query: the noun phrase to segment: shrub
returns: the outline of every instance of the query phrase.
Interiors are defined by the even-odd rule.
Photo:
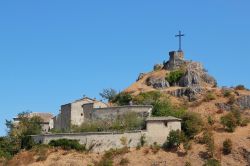
[[[243,85],[237,85],[235,88],[235,90],[246,90],[245,86]]]
[[[221,117],[221,124],[225,127],[226,131],[231,132],[233,132],[237,126],[241,124],[241,116],[239,111],[237,110],[233,110],[235,111],[230,112],[224,116]]]
[[[185,73],[184,70],[174,70],[176,71],[172,71],[166,76],[166,80],[172,85],[173,85],[178,82],[181,78],[182,77],[183,77]]]
[[[232,95],[228,98],[228,102],[227,103],[231,105],[233,105],[235,103],[236,99],[234,95]]]
[[[187,154],[188,150],[191,150],[192,148],[192,143],[191,142],[187,140],[187,142],[186,140],[183,144],[184,149],[186,152]]]
[[[129,160],[126,158],[122,158],[120,162],[120,165],[125,166],[123,165],[128,165],[129,164]]]
[[[223,153],[226,155],[231,153],[232,149],[232,143],[231,139],[226,139],[223,143]]]
[[[226,97],[230,97],[232,95],[232,91],[228,90],[224,90],[226,91],[223,91],[223,96]]]
[[[185,114],[186,110],[182,108],[177,108],[171,105],[173,104],[169,103],[171,102],[167,100],[163,101],[160,101],[154,104],[152,112],[153,117],[154,116],[168,116],[181,117]]]
[[[112,102],[116,103],[116,104],[121,106],[124,105],[129,105],[132,100],[132,97],[130,93],[122,92],[118,94],[117,94],[112,101]]]
[[[204,99],[204,101],[208,102],[212,100],[215,100],[216,98],[215,94],[213,92],[209,91],[208,91],[205,96]]]
[[[160,99],[162,96],[162,94],[158,91],[149,91],[151,92],[147,92],[141,93],[133,98],[133,103],[137,104],[138,105],[154,105],[155,102],[160,101]]]
[[[161,148],[161,146],[156,143],[158,142],[154,142],[153,145],[150,146],[151,149],[154,154],[156,154]]]
[[[80,144],[78,140],[63,139],[59,139],[57,140],[53,140],[49,142],[49,145],[55,147],[60,147],[65,150],[69,150],[73,149],[79,151],[85,151],[86,149],[86,147],[85,146]]]
[[[212,126],[215,122],[215,120],[210,116],[209,115],[207,121],[208,119],[208,124]]]
[[[180,145],[182,141],[182,135],[180,131],[178,130],[174,131],[173,129],[171,132],[170,130],[169,136],[168,136],[166,141],[163,146],[164,149],[169,149],[178,148]]]
[[[221,166],[220,162],[217,160],[213,158],[209,159],[208,159],[203,166]]]
[[[192,138],[196,135],[201,131],[203,126],[203,122],[200,115],[198,113],[190,112],[186,112],[182,117],[182,129],[183,131],[187,137],[188,138]]]
[[[249,122],[250,124],[250,119],[245,118],[245,120],[244,118],[241,122],[241,127],[247,126],[248,124]]]
[[[214,156],[215,147],[214,143],[214,139],[213,135],[211,131],[207,131],[207,129],[203,134],[203,140],[206,146],[207,151],[209,156],[212,157]]]
[[[144,133],[140,138],[140,146],[143,147],[146,143],[146,137]]]

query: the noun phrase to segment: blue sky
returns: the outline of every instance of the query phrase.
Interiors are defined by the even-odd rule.
[[[152,70],[153,65],[168,59],[168,51],[178,50],[178,40],[173,36],[181,29],[186,35],[183,41],[183,48],[187,59],[202,62],[211,75],[215,76],[220,86],[224,85],[229,86],[240,84],[250,87],[249,69],[250,61],[250,47],[249,43],[250,35],[250,0],[216,0],[204,1],[196,0],[182,1],[178,0],[174,1],[160,0],[155,1],[145,0],[128,0],[124,1],[110,0],[76,0],[72,1],[58,0],[46,0],[40,1],[28,0],[16,1],[0,1],[0,114],[0,136],[5,134],[5,119],[10,119],[20,112],[27,110],[35,112],[50,112],[57,114],[61,104],[67,103],[85,95],[99,98],[99,93],[104,88],[113,88],[121,91],[135,81],[139,73]]]

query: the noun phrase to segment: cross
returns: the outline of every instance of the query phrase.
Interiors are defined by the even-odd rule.
[[[179,37],[179,50],[177,51],[182,52],[181,47],[181,37],[185,35],[181,33],[181,32],[180,30],[178,35],[175,35],[175,37]]]

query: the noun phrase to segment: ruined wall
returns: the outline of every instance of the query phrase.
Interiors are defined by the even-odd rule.
[[[91,118],[91,120],[108,119],[115,119],[117,116],[122,115],[129,112],[133,112],[137,113],[142,116],[145,117],[151,116],[152,106],[140,106],[136,105],[138,106],[126,106],[114,107],[100,108],[94,109],[91,111],[86,113],[90,114],[87,116]]]

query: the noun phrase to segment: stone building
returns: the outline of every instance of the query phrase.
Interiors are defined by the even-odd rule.
[[[84,97],[84,98],[77,100],[71,103],[66,104],[61,106],[61,109],[59,114],[53,118],[54,126],[55,129],[60,130],[65,130],[69,129],[71,125],[81,125],[84,121],[85,118],[84,115],[83,105],[85,109],[89,109],[89,107],[93,109],[96,108],[106,108],[107,106],[108,105],[103,102],[99,101],[95,99],[87,98],[89,97]]]
[[[141,116],[146,117],[151,116],[152,106],[138,105],[119,106],[115,107],[107,107],[109,106],[101,101],[100,101],[86,97],[85,98],[78,100],[75,101],[71,103],[67,104],[61,106],[61,109],[59,114],[53,118],[54,124],[54,128],[57,130],[62,130],[66,131],[69,130],[71,125],[75,125],[79,126],[80,125],[85,121],[89,120],[93,121],[98,120],[111,120],[116,118],[117,116],[122,115],[129,112],[134,112]]]
[[[43,113],[33,112],[31,113],[27,113],[27,116],[30,118],[37,116],[41,118],[42,119],[42,123],[40,124],[42,128],[42,132],[44,133],[48,133],[50,130],[50,129],[54,128],[53,119],[52,121],[53,115],[50,113]],[[19,123],[20,119],[18,116],[14,118],[13,119],[14,125],[17,125]]]

